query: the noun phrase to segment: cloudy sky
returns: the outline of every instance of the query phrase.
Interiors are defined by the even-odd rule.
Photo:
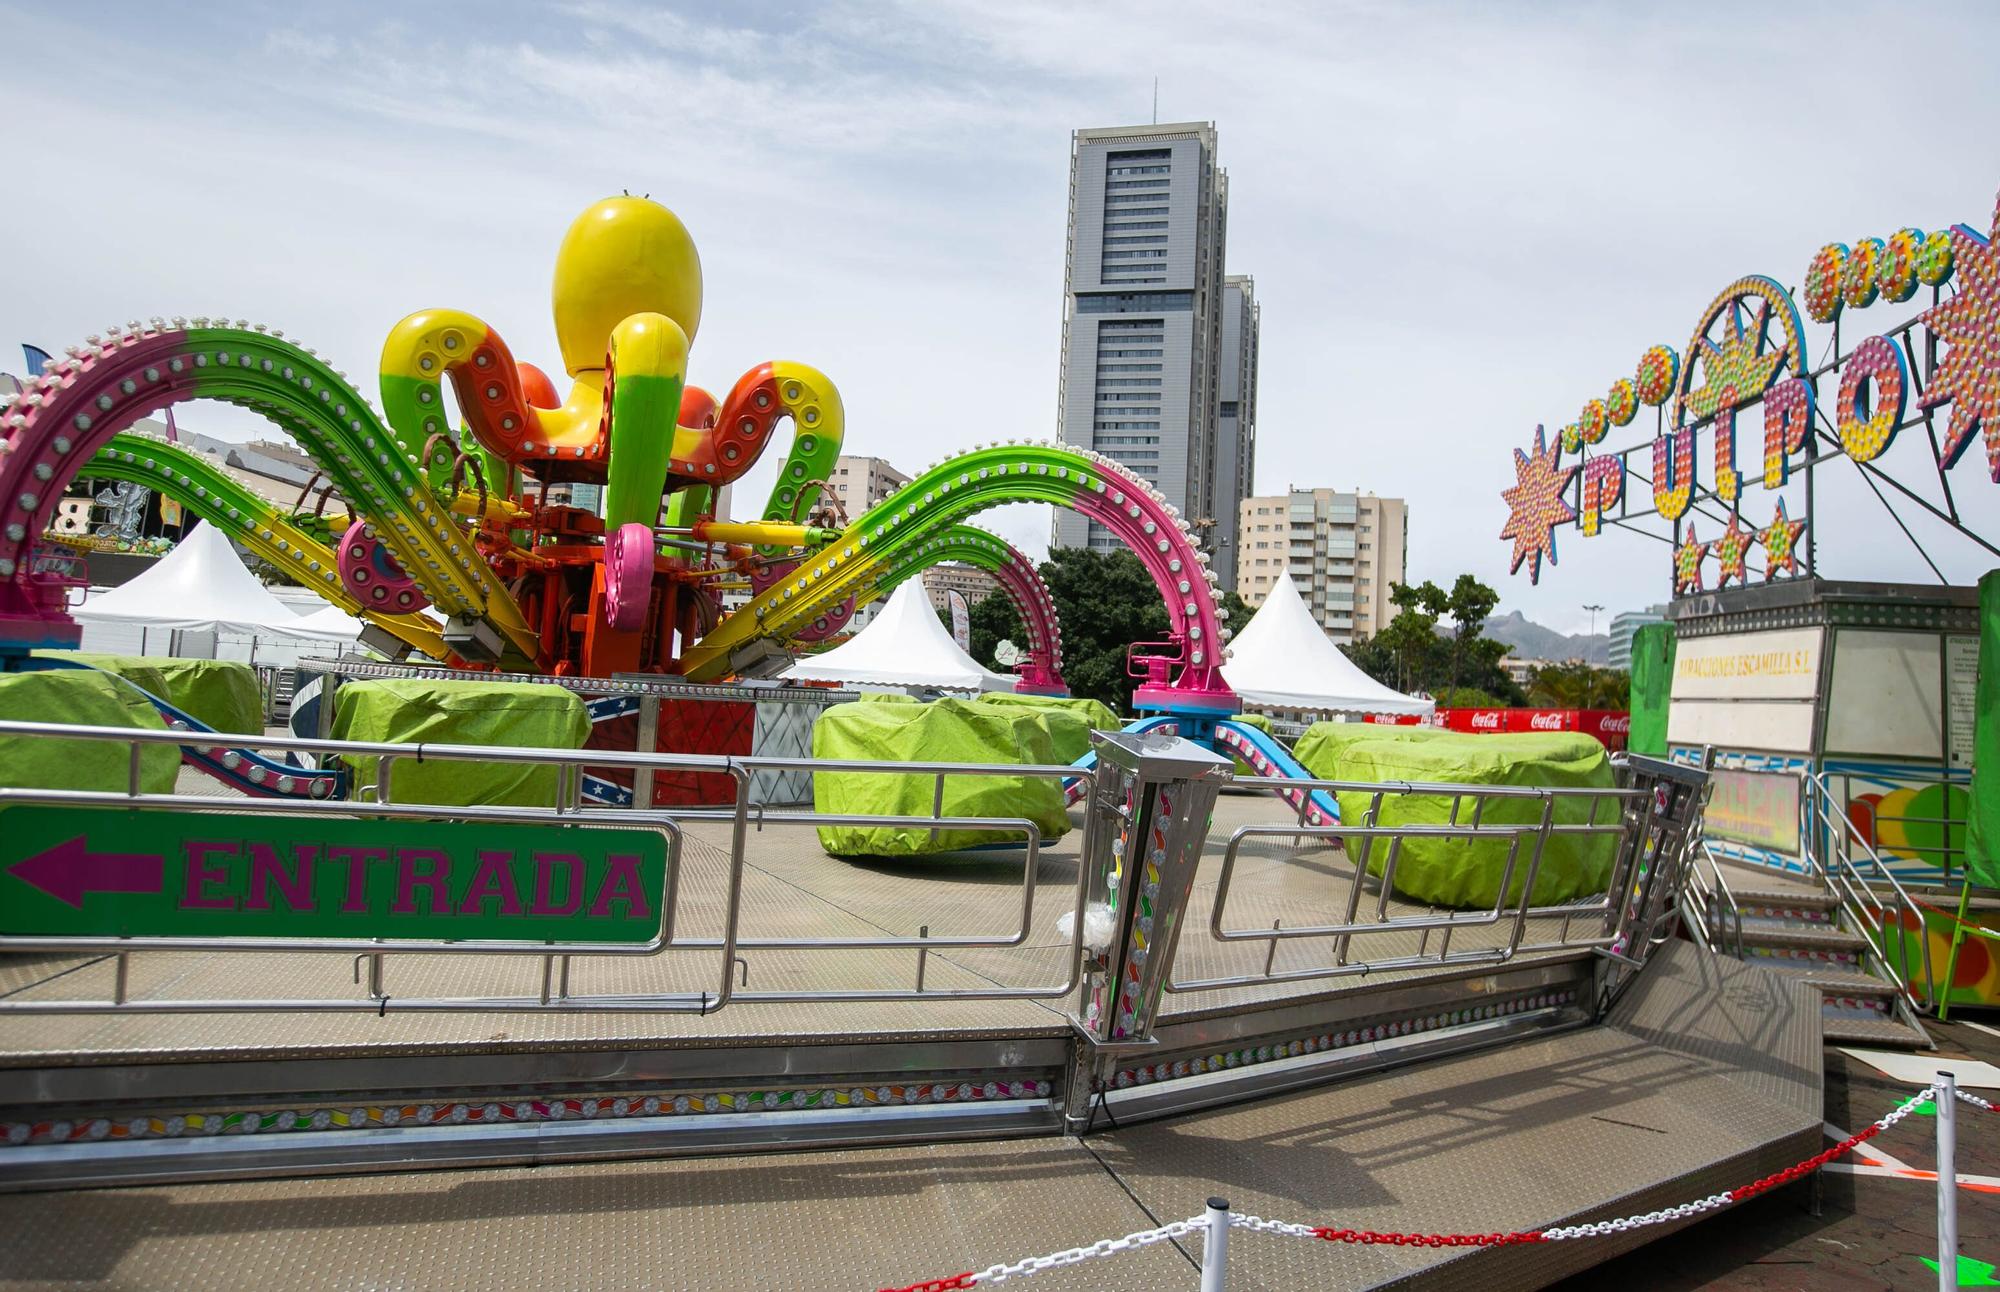
[[[12,139],[14,197],[0,207],[9,274],[0,302],[0,362],[24,339],[57,349],[111,323],[158,314],[222,314],[278,324],[358,376],[372,372],[386,328],[413,309],[448,304],[488,318],[521,356],[556,365],[546,295],[553,247],[574,212],[609,192],[649,193],[681,213],[701,247],[708,293],[694,376],[717,390],[762,358],[796,358],[826,369],[845,393],[849,447],[912,468],[978,440],[1054,435],[1070,130],[1147,120],[1157,75],[1160,120],[1214,120],[1231,181],[1228,269],[1255,275],[1265,314],[1257,487],[1359,487],[1411,500],[1413,578],[1479,573],[1534,619],[1581,629],[1587,602],[1623,609],[1666,598],[1667,549],[1636,535],[1565,536],[1539,588],[1508,572],[1500,492],[1538,422],[1558,428],[1657,341],[1683,349],[1706,302],[1738,274],[1767,273],[1795,286],[1819,245],[1963,221],[1986,230],[2000,183],[2000,6],[1952,5],[1179,4],[910,1],[902,4],[0,5],[10,63],[0,102]],[[1929,579],[1925,566],[1845,462],[1821,473],[1821,571],[1838,577]],[[1912,525],[1949,577],[1964,582],[1994,563],[1932,522]],[[2000,531],[2000,496],[1973,451],[1953,474],[1962,507]],[[1884,464],[1935,497],[1927,444],[1907,435]],[[1018,542],[1046,545],[1047,514],[1023,507],[987,519]],[[184,424],[240,438],[257,429],[242,413],[189,410]],[[1851,327],[1884,330],[1906,310],[1879,304]],[[1745,519],[1767,519],[1771,496],[1752,488]],[[1738,458],[1756,459],[1754,418]]]

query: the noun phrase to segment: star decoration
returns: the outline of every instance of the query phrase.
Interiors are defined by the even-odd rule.
[[[1685,396],[1685,406],[1696,418],[1706,418],[1725,408],[1741,408],[1762,395],[1787,359],[1791,345],[1789,339],[1766,352],[1773,312],[1769,302],[1753,296],[1740,296],[1723,306],[1723,334],[1720,342],[1698,337],[1696,349],[1689,356],[1690,365],[1697,356],[1702,360],[1703,385]]]
[[[1756,534],[1741,527],[1740,515],[1732,513],[1728,527],[1712,544],[1718,563],[1717,589],[1724,588],[1732,577],[1740,583],[1747,583],[1745,558]]]
[[[1961,224],[1949,231],[1959,278],[1959,292],[1921,315],[1919,320],[1949,347],[1919,402],[1923,409],[1951,403],[1950,419],[1938,453],[1941,470],[1954,465],[1982,430],[1991,478],[2000,484],[2000,247]],[[2000,202],[1996,202],[1993,237],[2000,241]]]
[[[1675,575],[1674,588],[1676,595],[1703,590],[1701,566],[1710,549],[1711,543],[1697,541],[1692,521],[1687,528],[1687,539],[1674,550]]]
[[[1797,575],[1800,571],[1796,550],[1797,540],[1808,523],[1803,520],[1794,521],[1789,519],[1783,497],[1777,500],[1776,514],[1770,525],[1756,533],[1766,553],[1766,581],[1775,577],[1781,570],[1790,575]]]
[[[1511,514],[1500,536],[1514,541],[1510,573],[1518,572],[1524,561],[1529,563],[1531,582],[1537,584],[1544,555],[1552,566],[1557,561],[1554,527],[1576,520],[1577,513],[1562,497],[1577,468],[1557,466],[1562,449],[1560,441],[1552,449],[1547,445],[1544,427],[1537,425],[1532,455],[1514,449],[1516,485],[1501,492]]]

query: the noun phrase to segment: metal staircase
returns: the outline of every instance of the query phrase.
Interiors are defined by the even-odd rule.
[[[1710,949],[1811,984],[1821,995],[1824,1038],[1828,1041],[1915,1048],[1934,1048],[1916,1009],[1935,1001],[1934,978],[1920,909],[1845,815],[1822,779],[1805,775],[1802,800],[1809,827],[1800,831],[1809,873],[1797,874],[1722,858],[1704,839],[1687,889],[1688,927]],[[1816,847],[1814,824],[1821,824],[1831,839]]]

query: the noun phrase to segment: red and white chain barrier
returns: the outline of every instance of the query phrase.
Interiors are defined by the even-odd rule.
[[[1010,1264],[996,1264],[982,1271],[970,1271],[882,1292],[951,1292],[989,1283],[1001,1283],[1011,1278],[1023,1277],[1049,1269],[1077,1264],[1090,1259],[1112,1255],[1206,1230],[1207,1222],[1204,1215],[1187,1220],[1173,1222],[1155,1229],[1129,1234],[1121,1238],[1101,1240],[1093,1244],[1038,1257],[1032,1257]]]
[[[1805,1176],[1893,1126],[1946,1088],[1941,1081],[1911,1096],[1876,1122],[1816,1155],[1757,1181],[1687,1203],[1627,1217],[1530,1231],[1474,1233],[1422,1233],[1384,1232],[1298,1224],[1229,1211],[1227,1227],[1333,1242],[1422,1247],[1492,1247],[1601,1237],[1686,1220],[1742,1202]],[[896,1288],[883,1288],[879,1292],[948,1292],[996,1283],[1209,1230],[1208,1217],[1197,1216],[1153,1229],[1060,1252]],[[1955,1098],[1989,1112],[2000,1111],[1994,1104],[1951,1086]]]

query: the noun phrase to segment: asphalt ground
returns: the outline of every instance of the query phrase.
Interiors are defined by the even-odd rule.
[[[1936,1254],[1936,1181],[1825,1170],[1819,1176],[1774,1192],[1556,1285],[1560,1292],[1591,1292],[1598,1289],[1660,1289],[1664,1292],[1749,1289],[1845,1292],[1935,1288],[1937,1275],[1921,1259]],[[1966,1177],[2000,1177],[2000,1117],[1960,1102],[1956,1153],[1959,1253],[1974,1262],[2000,1267],[2000,1186],[1980,1187]],[[1915,1089],[1830,1046],[1826,1053],[1826,1122],[1851,1134],[1893,1109]],[[1955,1011],[1952,1023],[1926,1022],[1938,1046],[1934,1057],[1981,1059],[2000,1067],[2000,1011]],[[1935,1172],[1935,1120],[1927,1115],[1912,1115],[1864,1145],[1919,1171]],[[1981,1275],[1975,1266],[1961,1265],[1961,1287],[2000,1286],[2000,1272]],[[1976,1094],[2000,1104],[2000,1090],[1972,1090]]]

